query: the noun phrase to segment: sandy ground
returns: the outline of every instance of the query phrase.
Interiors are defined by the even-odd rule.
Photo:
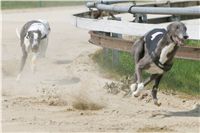
[[[200,102],[196,99],[191,100],[180,98],[176,95],[158,93],[159,99],[162,104],[160,107],[155,106],[148,98],[123,98],[122,94],[114,95],[107,93],[103,88],[106,82],[112,81],[106,78],[98,70],[98,66],[91,60],[90,55],[100,48],[87,43],[89,36],[85,30],[78,29],[71,25],[71,14],[86,10],[84,7],[78,6],[76,7],[53,8],[3,11],[3,27],[2,32],[3,36],[2,47],[2,63],[3,67],[2,92],[2,124],[3,132],[15,132],[19,131],[30,132],[41,131],[54,132],[81,131],[97,132],[98,131],[110,131],[114,132],[119,131],[139,131],[144,132],[149,131],[154,132],[196,132],[200,132],[199,110],[199,106],[194,106]],[[50,22],[52,30],[47,54],[47,58],[39,60],[36,74],[32,73],[30,67],[30,61],[28,61],[24,70],[21,81],[17,82],[15,80],[19,64],[19,60],[22,55],[18,39],[15,32],[15,27],[21,27],[26,21],[39,18],[46,19]]]

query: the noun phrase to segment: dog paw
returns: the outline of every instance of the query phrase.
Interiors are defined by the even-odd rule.
[[[136,89],[137,84],[131,84],[130,88],[131,92],[134,92],[137,88]]]
[[[133,91],[133,96],[138,97],[144,89],[144,85],[145,84],[142,83],[138,84],[137,89],[134,93]]]
[[[154,104],[158,106],[158,107],[162,105],[161,104],[160,101],[159,103],[157,99],[152,100],[154,101]]]

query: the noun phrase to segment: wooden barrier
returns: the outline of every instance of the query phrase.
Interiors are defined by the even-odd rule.
[[[133,41],[130,41],[118,38],[108,37],[110,36],[105,36],[102,34],[98,34],[98,32],[94,32],[90,31],[91,38],[90,38],[89,42],[95,45],[100,46],[104,48],[116,49],[122,51],[131,52],[131,48],[134,43],[134,39]],[[175,57],[178,58],[187,59],[196,60],[200,60],[200,48],[196,47],[183,46],[179,48]]]

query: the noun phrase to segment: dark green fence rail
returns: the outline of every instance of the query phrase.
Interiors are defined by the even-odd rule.
[[[1,9],[14,9],[29,8],[34,8],[49,7],[67,6],[74,6],[79,5],[83,5],[86,3],[83,1],[1,1]]]

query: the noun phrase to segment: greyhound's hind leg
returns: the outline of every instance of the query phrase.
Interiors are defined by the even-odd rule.
[[[133,84],[129,87],[131,87],[131,91],[132,91],[134,96],[137,97],[138,97],[144,88],[144,83],[142,83],[142,73],[143,65],[137,64],[136,67],[136,71],[135,69],[136,73],[137,79],[136,83]]]
[[[144,38],[140,38],[140,39],[136,41],[132,48],[132,53],[134,57],[134,61],[135,65],[136,66],[137,64],[140,60],[141,59],[143,58],[144,54],[144,43],[145,43],[143,39]],[[136,72],[136,67],[135,68],[134,78],[134,82],[136,82],[138,79]]]
[[[146,69],[148,68],[150,63],[151,63],[152,60],[150,59],[152,58],[147,55],[145,55],[136,65],[136,71],[135,69],[137,76],[137,85],[138,83],[137,89],[134,93],[133,91],[133,95],[136,97],[138,97],[144,89],[145,85],[145,84],[142,79],[142,70]]]
[[[144,45],[145,43],[143,37],[141,38],[137,41],[135,43],[133,46],[133,47],[132,49],[134,58],[135,66],[140,60],[141,59],[144,57]]]
[[[145,44],[144,39],[142,36],[140,39],[136,41],[132,48],[132,55],[133,53],[135,65],[137,65],[141,58],[143,58],[144,54],[144,42]],[[136,67],[134,75],[134,79],[133,84],[130,85],[131,94],[135,91],[137,90],[138,84],[137,79],[138,81],[138,76],[136,72],[137,72]]]

